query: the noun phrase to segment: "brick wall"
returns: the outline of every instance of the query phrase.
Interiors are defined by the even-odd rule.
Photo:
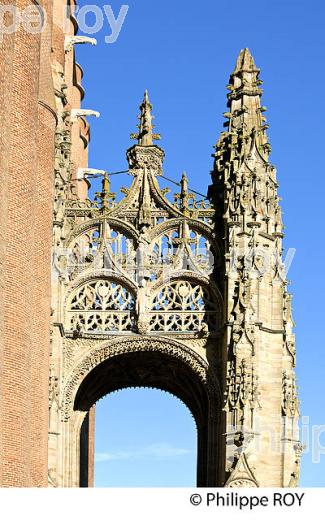
[[[71,19],[66,33],[63,29],[64,0],[44,0],[40,2],[29,0],[2,0],[2,4],[14,5],[19,9],[39,5],[46,9],[47,25],[42,34],[29,34],[21,27],[15,34],[5,35],[0,47],[0,223],[0,475],[0,486],[48,486],[48,405],[51,293],[51,251],[53,227],[55,133],[59,112],[79,108],[83,96],[81,68],[76,64],[74,50],[65,54],[64,43],[66,34],[76,34],[76,22]],[[89,126],[85,120],[79,118],[71,127],[72,150],[71,155],[73,179],[78,168],[87,166],[88,156]],[[73,181],[69,196],[87,198],[87,182]],[[59,90],[63,84],[67,85],[67,104],[63,105]],[[61,86],[56,78],[62,71]]]
[[[15,34],[3,37],[11,41],[5,44],[5,68],[2,72],[6,96],[3,109],[5,113],[6,126],[5,133],[2,137],[4,144],[4,154],[1,158],[5,163],[5,194],[7,209],[2,225],[5,229],[2,238],[5,250],[3,260],[4,268],[2,297],[3,301],[3,342],[1,356],[2,373],[1,384],[1,396],[2,400],[1,419],[2,440],[1,475],[3,486],[28,486],[32,484],[31,475],[33,446],[32,439],[32,422],[37,410],[35,400],[31,399],[33,332],[33,310],[35,303],[34,266],[35,267],[33,224],[35,219],[35,193],[37,166],[38,106],[38,89],[40,62],[40,35],[27,34],[21,27]],[[17,1],[16,6],[23,9],[32,2]],[[38,481],[44,481],[44,475],[39,475]],[[43,343],[39,348],[47,348]]]
[[[1,333],[0,368],[0,486],[47,486],[48,380],[49,325],[50,313],[50,278],[52,227],[54,138],[56,119],[50,57],[52,30],[51,0],[46,0],[42,3],[48,12],[46,29],[42,34],[28,34],[22,27],[12,35],[5,35],[0,48],[1,113],[0,158],[1,206],[0,249]],[[36,3],[31,1],[5,1],[1,3],[15,5],[19,10]]]

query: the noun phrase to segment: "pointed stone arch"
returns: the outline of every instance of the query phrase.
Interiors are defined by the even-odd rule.
[[[102,343],[81,357],[71,371],[62,394],[61,409],[61,417],[64,424],[62,440],[63,444],[62,449],[69,452],[64,470],[67,480],[63,485],[75,485],[79,481],[80,461],[80,433],[86,415],[95,403],[108,393],[127,387],[150,387],[160,389],[171,393],[180,399],[189,409],[196,423],[198,436],[198,467],[197,478],[199,486],[216,485],[219,476],[221,460],[219,456],[222,442],[221,430],[222,418],[220,414],[222,397],[218,381],[206,361],[198,354],[178,341],[163,337],[159,338],[133,336]]]

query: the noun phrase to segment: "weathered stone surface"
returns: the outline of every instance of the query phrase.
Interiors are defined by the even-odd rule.
[[[89,409],[106,393],[128,386],[153,386],[172,392],[188,405],[197,423],[199,440],[198,465],[198,486],[294,486],[299,477],[298,405],[294,375],[295,352],[290,303],[281,256],[283,231],[275,170],[268,160],[270,150],[261,103],[259,72],[249,51],[245,49],[240,54],[229,84],[228,107],[229,130],[223,133],[216,146],[215,160],[208,200],[198,202],[184,173],[173,205],[157,182],[163,171],[164,151],[153,142],[161,136],[153,134],[152,109],[147,90],[141,107],[139,133],[131,135],[139,142],[126,152],[133,183],[118,204],[107,175],[103,176],[103,188],[94,201],[68,198],[63,206],[61,233],[54,250],[59,259],[61,250],[69,251],[53,279],[53,324],[57,331],[53,344],[59,403],[52,397],[57,437],[55,449],[50,453],[50,468],[57,468],[55,480],[59,486],[78,486],[85,471],[78,454],[85,452],[80,440]],[[83,444],[90,440],[83,435]]]

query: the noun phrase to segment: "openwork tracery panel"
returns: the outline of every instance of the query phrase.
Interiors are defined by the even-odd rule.
[[[126,288],[115,282],[107,280],[94,280],[80,287],[72,298],[68,313],[68,329],[82,332],[93,333],[106,333],[120,331],[130,331],[134,323],[134,318],[135,298]]]
[[[215,253],[212,248],[209,240],[201,233],[192,229],[188,225],[183,225],[180,230],[172,229],[155,238],[150,247],[149,257],[151,262],[149,266],[156,276],[152,276],[152,279],[159,277],[163,268],[167,273],[169,268],[184,269],[189,269],[207,275],[212,273],[215,262]]]
[[[105,239],[105,268],[113,269],[117,268],[127,273],[130,278],[134,280],[136,277],[136,250],[133,239],[128,237],[123,233],[118,230],[115,230],[109,227],[107,231],[107,235]]]
[[[203,271],[209,275],[213,270],[214,265],[215,261],[215,254],[212,248],[209,240],[203,235],[197,231],[191,230],[189,235],[188,246],[190,248],[191,256],[195,265],[199,270]]]
[[[151,279],[154,280],[158,278],[162,273],[162,269],[165,271],[171,269],[175,260],[175,256],[178,250],[179,234],[178,230],[172,229],[155,238],[153,242],[150,244],[148,258],[148,266],[151,272]]]
[[[155,331],[163,330],[166,332],[211,332],[216,331],[218,324],[218,306],[215,297],[207,287],[184,280],[178,280],[162,287],[154,297],[152,303],[150,315],[150,330]]]
[[[70,279],[73,279],[93,263],[98,251],[100,244],[100,235],[99,226],[97,226],[81,234],[76,238],[68,248],[67,261],[67,269]]]
[[[167,260],[172,258],[177,248],[177,239],[179,238],[179,234],[177,230],[169,230],[169,231],[160,236],[156,238],[151,246],[152,256],[156,259],[158,264],[159,261],[165,263]]]

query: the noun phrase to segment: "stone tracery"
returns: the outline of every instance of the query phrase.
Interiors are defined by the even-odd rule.
[[[80,287],[74,295],[68,309],[68,319],[67,328],[81,332],[94,333],[124,331],[132,329],[134,318],[135,299],[133,295],[123,286],[113,281],[105,280],[94,280]]]
[[[63,473],[64,485],[78,485],[78,433],[87,408],[77,407],[76,396],[85,378],[94,370],[101,370],[101,380],[93,379],[94,396],[111,389],[106,380],[105,363],[114,358],[125,359],[110,368],[109,379],[119,385],[151,385],[176,391],[202,412],[198,436],[201,449],[198,476],[199,485],[257,486],[264,483],[282,485],[290,480],[290,474],[283,473],[281,482],[272,478],[284,464],[283,460],[268,459],[265,464],[256,455],[255,441],[261,437],[262,447],[269,443],[258,430],[261,418],[278,431],[280,411],[286,420],[281,443],[290,443],[287,468],[296,467],[298,458],[292,447],[297,446],[296,423],[299,414],[292,368],[295,363],[293,325],[285,278],[264,269],[264,256],[281,256],[282,224],[275,170],[268,160],[269,149],[260,102],[261,90],[258,86],[258,72],[249,51],[245,49],[240,55],[229,85],[227,124],[229,131],[223,132],[216,146],[214,169],[208,198],[201,199],[189,188],[187,176],[183,174],[172,204],[157,181],[163,172],[164,151],[153,142],[160,136],[153,134],[151,107],[147,91],[141,107],[139,132],[132,136],[139,141],[126,152],[132,185],[121,190],[125,197],[119,202],[111,191],[109,175],[105,172],[101,190],[93,200],[65,200],[61,242],[68,255],[66,273],[56,278],[55,292],[61,304],[54,311],[53,325],[58,328],[53,335],[55,375],[63,424],[52,442],[61,442],[60,450],[70,450]],[[186,397],[183,391],[192,386],[180,365],[188,366],[202,383],[200,392]],[[52,460],[50,467],[56,481],[56,462]],[[127,362],[131,354],[138,356],[136,363]],[[269,398],[272,381],[275,395]],[[267,464],[278,469],[269,472]]]
[[[177,332],[193,332],[208,331],[213,332],[217,329],[218,307],[213,295],[209,289],[200,285],[193,284],[186,280],[178,280],[162,286],[154,297],[151,304],[150,318],[150,330],[154,331]]]

